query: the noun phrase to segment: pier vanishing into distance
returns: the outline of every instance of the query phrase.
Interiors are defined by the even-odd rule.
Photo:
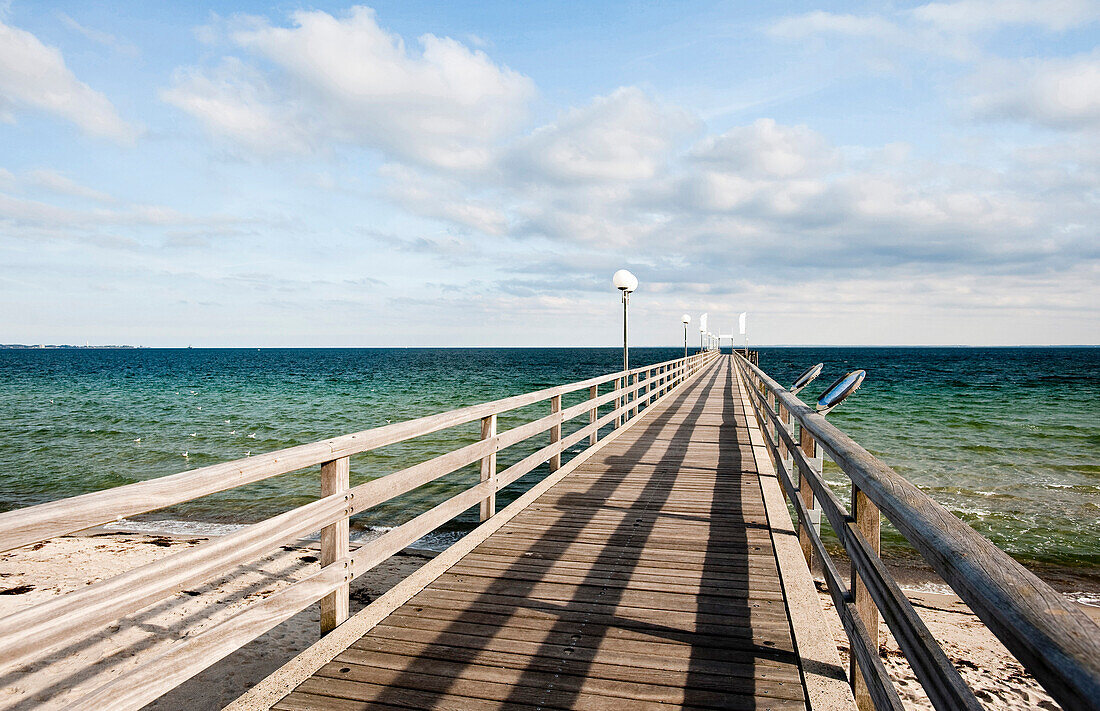
[[[0,550],[17,557],[26,546],[275,476],[320,466],[320,498],[298,508],[0,618],[0,684],[14,688],[35,661],[64,649],[79,653],[82,638],[108,629],[207,581],[233,575],[272,552],[320,531],[320,560],[293,579],[267,583],[267,595],[116,664],[89,658],[87,671],[40,700],[43,706],[92,710],[141,708],[314,603],[321,605],[321,640],[229,705],[231,709],[585,709],[902,709],[901,701],[880,658],[879,620],[887,625],[934,706],[939,710],[983,709],[878,556],[881,516],[894,525],[1065,710],[1100,709],[1100,629],[1071,603],[886,466],[762,371],[753,352],[708,352],[252,457],[0,514]],[[481,524],[355,615],[349,613],[349,582],[473,507],[480,511]],[[358,548],[349,541],[350,517],[462,470],[469,473],[470,486]],[[349,464],[355,455],[464,426],[481,428],[475,441],[353,487]],[[811,566],[826,582],[851,649],[852,666],[842,666],[811,575]],[[842,576],[819,538],[822,513],[851,561],[852,577]],[[533,471],[543,475],[513,502],[497,510],[497,493]],[[821,476],[823,458],[835,461],[851,489],[834,493]]]

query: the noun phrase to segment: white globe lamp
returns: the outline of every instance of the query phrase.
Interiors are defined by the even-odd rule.
[[[616,288],[626,293],[634,292],[638,285],[638,280],[629,270],[621,269],[614,273],[613,278],[613,283]]]

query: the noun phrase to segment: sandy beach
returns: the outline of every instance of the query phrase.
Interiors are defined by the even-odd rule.
[[[1035,709],[1056,710],[1061,708],[957,595],[950,592],[950,587],[913,552],[910,556],[886,558],[887,568],[903,588],[917,612],[954,665],[982,703],[991,708],[1022,711]],[[932,706],[893,636],[881,621],[879,631],[880,651],[906,709],[914,711],[932,711]],[[1032,570],[1068,597],[1095,599],[1100,593],[1100,581],[1090,572],[1073,573],[1067,569]],[[849,649],[848,642],[823,579],[816,574],[815,582],[844,666],[849,666]],[[832,554],[844,578],[849,580],[850,568],[842,551],[834,550]],[[1081,604],[1079,608],[1100,624],[1100,607]]]
[[[920,616],[978,698],[991,708],[1022,711],[1037,709],[1061,709],[956,595],[907,590],[907,594]],[[893,637],[883,624],[879,632],[880,651],[906,709],[917,711],[932,711],[932,706]],[[829,615],[833,634],[843,663],[848,669],[849,659],[848,641],[836,617],[831,598],[821,582],[818,586],[822,605]]]
[[[75,639],[29,667],[0,670],[0,710],[56,709],[162,651],[171,640],[217,623],[258,597],[270,595],[318,567],[315,545],[305,542],[300,546],[284,546],[264,559],[194,590],[187,590],[82,639]],[[199,543],[207,538],[100,531],[59,538],[0,556],[0,617]],[[936,585],[919,566],[892,566],[922,618],[982,701],[1000,709],[1055,709],[1059,708],[956,596],[926,590]],[[166,711],[207,711],[221,708],[318,639],[318,608],[314,605],[146,707]],[[351,588],[353,614],[435,555],[428,551],[404,551],[360,577]],[[894,675],[907,709],[932,709],[892,637],[884,630],[880,632],[880,645],[888,668]],[[823,605],[829,614],[838,648],[847,665],[847,642],[823,585],[818,585]],[[1100,619],[1100,608],[1082,606],[1096,619]]]
[[[58,709],[157,654],[172,640],[210,627],[256,599],[271,595],[319,567],[315,544],[306,543],[299,547],[285,546],[261,560],[195,589],[187,590],[81,639],[74,639],[33,664],[16,669],[0,668],[0,710]],[[203,542],[207,538],[126,533],[92,532],[85,535],[66,536],[0,555],[0,617]],[[146,707],[149,709],[203,711],[220,709],[319,638],[319,608],[313,605]],[[352,584],[351,609],[352,615],[432,557],[432,552],[404,551],[367,572]]]

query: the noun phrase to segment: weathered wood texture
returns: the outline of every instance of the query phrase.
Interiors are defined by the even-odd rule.
[[[853,482],[855,510],[850,514],[814,470],[803,451],[794,452],[801,475],[800,492],[808,498],[808,491],[819,499],[853,564],[858,590],[866,594],[852,602],[831,561],[825,560],[825,575],[852,644],[853,656],[864,646],[878,647],[867,634],[877,623],[876,609],[887,623],[936,709],[982,708],[947,659],[877,555],[877,544],[866,537],[877,532],[879,510],[886,517],[1065,709],[1089,711],[1100,709],[1100,628],[1069,601],[868,452],[749,361],[737,360],[749,380],[774,396],[800,424],[805,442],[812,438]],[[766,418],[779,418],[767,405],[766,398],[754,389],[754,404]],[[801,519],[807,519],[807,508],[792,486],[787,490]],[[818,536],[810,531],[812,546],[820,555],[825,552]],[[873,702],[878,709],[899,703],[881,697]],[[768,441],[778,468],[783,472],[777,446]],[[859,659],[859,668],[866,672],[868,660],[880,667],[875,660]],[[864,610],[872,624],[863,625]]]
[[[737,383],[729,358],[720,358],[697,379],[647,411],[645,417],[574,470],[274,706],[279,709],[502,708],[648,709],[653,708],[806,709],[805,692]]]
[[[349,518],[342,517],[337,521],[323,528],[320,533],[320,561],[322,568],[349,557]],[[350,610],[350,585],[346,583],[337,590],[321,599],[320,622],[322,634],[327,633],[346,620]],[[348,456],[322,465],[321,474],[321,496],[325,497],[340,494],[346,494],[350,488],[350,461]]]
[[[879,511],[869,499],[854,484],[852,487],[851,512],[856,527],[867,542],[876,557],[881,553],[881,542],[880,529],[881,523]],[[851,589],[856,611],[863,622],[871,639],[878,643],[879,616],[877,608],[856,566],[853,566],[851,573]],[[861,711],[871,711],[874,707],[872,699],[858,666],[858,662],[853,658],[851,664],[851,676],[857,708]]]

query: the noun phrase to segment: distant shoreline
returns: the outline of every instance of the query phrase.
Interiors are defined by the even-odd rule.
[[[149,346],[117,345],[65,345],[43,344],[36,345],[22,344],[0,344],[0,350],[128,350],[149,349]]]

